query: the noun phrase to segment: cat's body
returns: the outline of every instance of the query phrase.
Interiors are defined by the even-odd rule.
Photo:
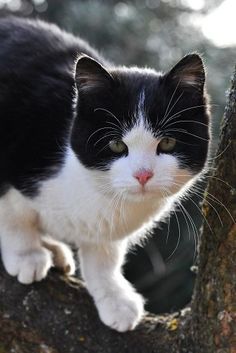
[[[120,271],[128,244],[141,236],[154,219],[159,219],[172,202],[196,177],[202,170],[206,161],[209,135],[207,106],[204,95],[204,71],[200,57],[194,54],[186,57],[166,75],[147,69],[110,67],[98,54],[83,41],[61,31],[56,27],[39,22],[20,20],[14,18],[0,21],[0,187],[0,234],[2,258],[7,271],[24,284],[43,279],[53,264],[72,274],[75,269],[71,252],[61,241],[71,242],[79,246],[82,273],[89,291],[93,297],[103,322],[121,332],[134,327],[142,315],[143,300],[123,277]],[[94,58],[83,56],[76,62],[82,52]],[[108,66],[108,71],[93,58]]]

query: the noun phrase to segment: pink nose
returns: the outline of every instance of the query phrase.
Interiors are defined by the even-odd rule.
[[[143,169],[140,170],[134,174],[134,176],[143,187],[146,183],[147,183],[149,179],[153,177],[153,172],[149,170]]]

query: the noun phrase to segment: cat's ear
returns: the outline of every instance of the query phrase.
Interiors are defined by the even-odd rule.
[[[175,80],[180,87],[192,88],[196,88],[202,91],[204,86],[205,80],[205,71],[203,62],[201,58],[198,54],[194,53],[185,56],[171,69],[167,75],[171,80]]]
[[[83,91],[83,92],[105,88],[110,86],[113,80],[111,75],[102,65],[92,58],[86,55],[83,55],[78,58],[78,60],[76,64],[75,75],[76,84],[79,91]]]

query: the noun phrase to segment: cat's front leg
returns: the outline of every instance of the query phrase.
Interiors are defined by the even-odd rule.
[[[52,265],[52,253],[41,245],[41,234],[38,229],[38,215],[30,206],[28,201],[19,193],[15,190],[13,190],[0,199],[0,240],[2,260],[5,268],[9,274],[18,278],[19,282],[26,284],[32,283],[34,281],[39,281],[43,279]]]
[[[6,229],[6,227],[1,235],[1,248],[2,260],[5,268],[8,273],[13,276],[16,276],[19,282],[25,284],[29,284],[35,281],[39,281],[46,277],[49,270],[53,266],[52,257],[52,253],[47,249],[41,246],[39,236],[36,232],[30,232],[27,228],[23,230],[19,229]]]
[[[87,287],[94,300],[101,319],[105,324],[118,331],[122,332],[133,329],[141,319],[143,312],[143,305],[144,301],[141,295],[139,295],[127,280],[123,276],[121,272],[121,268],[125,253],[126,242],[115,242],[103,245],[82,244],[80,248],[80,259],[82,274],[86,282]]]

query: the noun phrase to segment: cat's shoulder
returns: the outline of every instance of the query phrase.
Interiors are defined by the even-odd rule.
[[[44,20],[28,18],[23,18],[15,16],[8,16],[0,18],[0,41],[1,45],[0,58],[2,58],[12,54],[17,53],[17,57],[26,56],[30,57],[35,61],[38,57],[42,57],[45,55],[53,57],[55,61],[61,55],[63,61],[66,57],[74,63],[79,54],[84,53],[100,61],[105,61],[98,51],[90,46],[88,42],[82,39],[77,35],[70,33],[65,30],[58,27],[58,25],[44,21]]]
[[[29,37],[31,36],[58,37],[67,37],[75,39],[73,35],[66,32],[62,30],[55,24],[46,22],[46,21],[38,19],[26,18],[19,17],[15,16],[8,16],[0,18],[0,33],[3,34],[8,32],[11,33],[12,37],[18,37],[20,40],[23,34]]]

